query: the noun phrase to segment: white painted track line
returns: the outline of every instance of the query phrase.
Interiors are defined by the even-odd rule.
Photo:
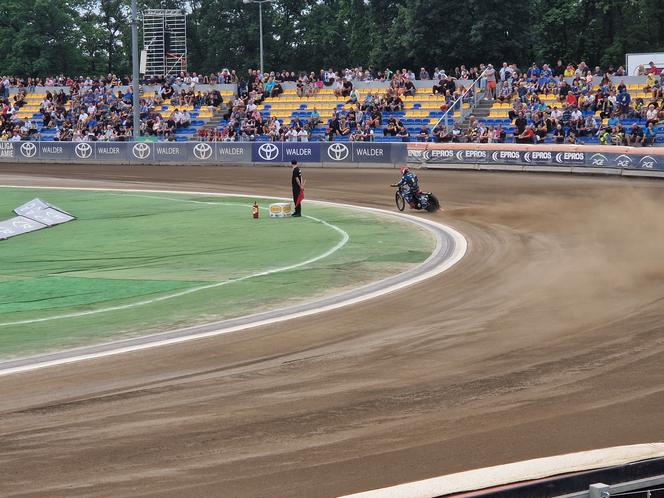
[[[425,218],[374,208],[322,201],[308,200],[312,204],[355,210],[409,221],[431,232],[435,236],[436,244],[431,256],[421,264],[402,273],[332,296],[284,308],[209,324],[124,340],[117,341],[32,357],[0,362],[0,376],[24,372],[158,347],[240,331],[325,312],[355,304],[403,289],[446,271],[462,259],[467,249],[467,242],[459,232],[450,227]],[[21,186],[16,188],[35,188],[73,190],[139,192],[270,199],[280,199],[273,196],[265,196],[183,191],[123,189],[29,187]]]

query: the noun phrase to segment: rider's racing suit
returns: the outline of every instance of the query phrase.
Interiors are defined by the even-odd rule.
[[[411,205],[416,205],[418,204],[416,195],[419,191],[418,178],[413,172],[409,171],[402,176],[400,182],[396,185],[400,188],[406,202],[407,202]]]

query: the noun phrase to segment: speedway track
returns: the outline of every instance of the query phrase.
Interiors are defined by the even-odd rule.
[[[467,256],[448,271],[410,288],[342,309],[226,335],[0,378],[0,493],[4,496],[333,496],[502,463],[602,447],[658,441],[663,433],[664,373],[661,357],[664,347],[664,182],[654,181],[539,175],[422,171],[421,184],[438,195],[447,211],[429,217],[463,232],[469,243]],[[288,170],[277,168],[34,166],[2,165],[0,179],[3,184],[60,186],[144,188],[288,195]],[[305,170],[309,198],[391,209],[394,170]]]

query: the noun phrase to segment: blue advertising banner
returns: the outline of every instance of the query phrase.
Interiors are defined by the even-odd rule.
[[[470,147],[466,149],[452,149],[438,148],[426,149],[420,148],[408,150],[408,161],[430,164],[457,164],[464,165],[475,164],[480,165],[485,163],[495,165],[547,166],[596,168],[664,171],[664,156],[657,154],[648,154],[638,149],[633,153],[594,152],[581,150],[561,151],[524,150],[523,148],[516,150],[503,149],[497,150],[474,148]]]
[[[381,144],[361,142],[355,142],[352,144],[353,154],[353,162],[368,163],[391,163],[391,156],[392,144]]]
[[[296,160],[300,162],[308,162],[321,163],[321,148],[320,143],[308,142],[300,142],[302,143],[294,142],[284,142],[282,145],[282,160],[285,162],[289,162],[292,160]]]
[[[252,162],[282,162],[282,152],[281,143],[275,142],[266,142],[264,143],[252,143],[252,153],[251,158]]]

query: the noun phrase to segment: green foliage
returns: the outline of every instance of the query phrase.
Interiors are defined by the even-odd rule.
[[[0,5],[0,73],[37,76],[49,74],[76,73],[84,68],[83,57],[78,47],[78,25],[80,18],[73,2],[66,0],[1,0]]]
[[[468,0],[461,2],[450,0],[277,0],[262,5],[265,68],[271,70],[313,70],[359,66],[379,68],[409,67],[416,71],[422,66],[451,68],[464,64],[515,62],[523,66],[533,61],[554,63],[559,57],[565,62],[586,61],[590,66],[623,65],[625,52],[664,51],[664,19],[661,0],[527,0],[523,2],[506,2],[502,0]],[[0,72],[19,75],[128,73],[130,69],[130,0],[3,0],[0,4]],[[259,6],[255,3],[246,4],[241,0],[139,0],[139,8],[184,8],[188,13],[189,68],[205,74],[228,66],[243,75],[249,67],[259,67]]]

